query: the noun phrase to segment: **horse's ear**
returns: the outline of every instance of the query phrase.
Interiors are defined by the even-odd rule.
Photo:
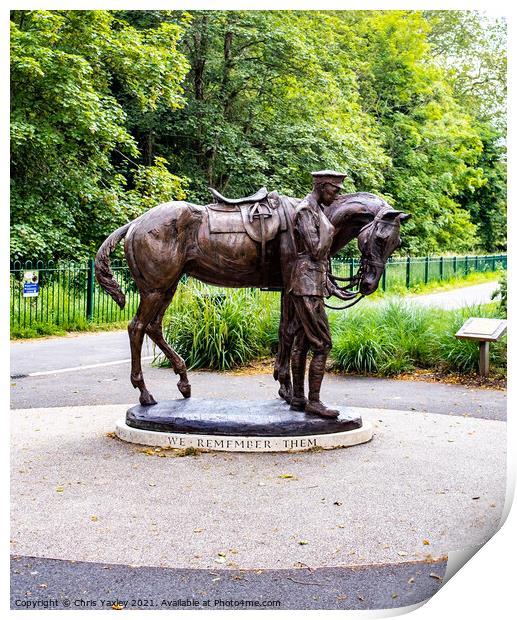
[[[364,213],[360,213],[361,218],[363,219],[365,223],[369,223],[373,221],[375,218],[375,217],[372,213],[368,212],[362,212]]]
[[[404,214],[400,211],[394,210],[390,211],[388,211],[383,214],[382,219],[389,220],[393,220],[398,216]]]
[[[405,221],[411,218],[413,216],[410,214],[406,213],[402,213],[400,216],[400,222]]]

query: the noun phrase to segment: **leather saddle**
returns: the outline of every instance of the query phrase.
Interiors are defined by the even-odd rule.
[[[259,243],[264,243],[273,239],[281,231],[286,231],[285,215],[280,207],[280,196],[275,192],[270,192],[264,187],[251,196],[235,199],[226,198],[216,190],[209,188],[218,202],[207,205],[209,229],[212,234],[246,233],[250,238]]]
[[[241,198],[234,199],[230,199],[225,197],[214,188],[209,188],[209,189],[218,203],[222,204],[231,205],[235,205],[248,203],[254,203],[259,202],[263,200],[267,197],[268,193],[266,188],[262,187],[254,194],[250,196]]]
[[[287,229],[286,217],[277,192],[269,192],[264,186],[253,195],[241,198],[231,199],[225,197],[213,188],[209,188],[217,202],[207,205],[208,217],[208,225],[210,234],[245,233],[254,241],[260,244],[261,267],[264,271],[266,267],[266,243],[276,237],[279,233]]]

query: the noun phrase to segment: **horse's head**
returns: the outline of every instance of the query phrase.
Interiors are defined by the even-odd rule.
[[[358,278],[359,290],[362,295],[370,295],[376,290],[388,259],[401,244],[400,235],[400,223],[410,218],[409,214],[394,210],[390,206],[380,210],[374,218],[359,231],[358,238],[358,246],[362,255]]]

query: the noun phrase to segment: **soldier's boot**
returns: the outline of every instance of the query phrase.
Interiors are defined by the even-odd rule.
[[[339,416],[339,410],[331,409],[325,406],[320,400],[320,390],[325,370],[325,366],[328,353],[328,350],[315,352],[309,368],[309,398],[305,408],[305,412],[323,417],[335,418]]]
[[[307,349],[295,346],[292,351],[291,360],[292,388],[292,393],[290,401],[290,410],[303,411],[305,408],[307,401],[304,392],[304,384],[306,361],[307,353]]]

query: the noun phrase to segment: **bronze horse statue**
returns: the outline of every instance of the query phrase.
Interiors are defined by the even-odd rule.
[[[290,277],[290,268],[293,249],[292,226],[296,205],[301,201],[262,189],[252,196],[231,200],[212,190],[215,200],[211,205],[201,206],[182,201],[173,201],[156,206],[112,233],[100,247],[95,260],[95,273],[100,286],[123,308],[125,304],[125,297],[110,268],[110,255],[118,243],[124,238],[124,249],[129,268],[140,294],[140,303],[136,314],[128,327],[131,352],[131,384],[140,390],[140,403],[145,406],[157,403],[145,386],[141,365],[141,351],[144,335],[148,335],[170,361],[175,373],[179,375],[178,389],[185,398],[191,397],[191,389],[184,360],[167,344],[162,332],[162,320],[182,276],[187,275],[213,285],[238,288],[255,287],[283,290]],[[346,293],[343,298],[368,295],[376,290],[387,259],[400,244],[400,222],[410,216],[394,209],[381,198],[372,194],[361,192],[339,196],[324,212],[335,229],[331,255],[335,254],[356,236],[362,256],[358,274],[349,280],[358,289],[352,293],[347,289],[338,289]],[[288,401],[291,383],[289,367],[290,349],[289,310],[283,308],[280,330],[280,346],[275,367],[275,377],[280,383],[280,395]],[[330,276],[335,284],[338,279]]]

